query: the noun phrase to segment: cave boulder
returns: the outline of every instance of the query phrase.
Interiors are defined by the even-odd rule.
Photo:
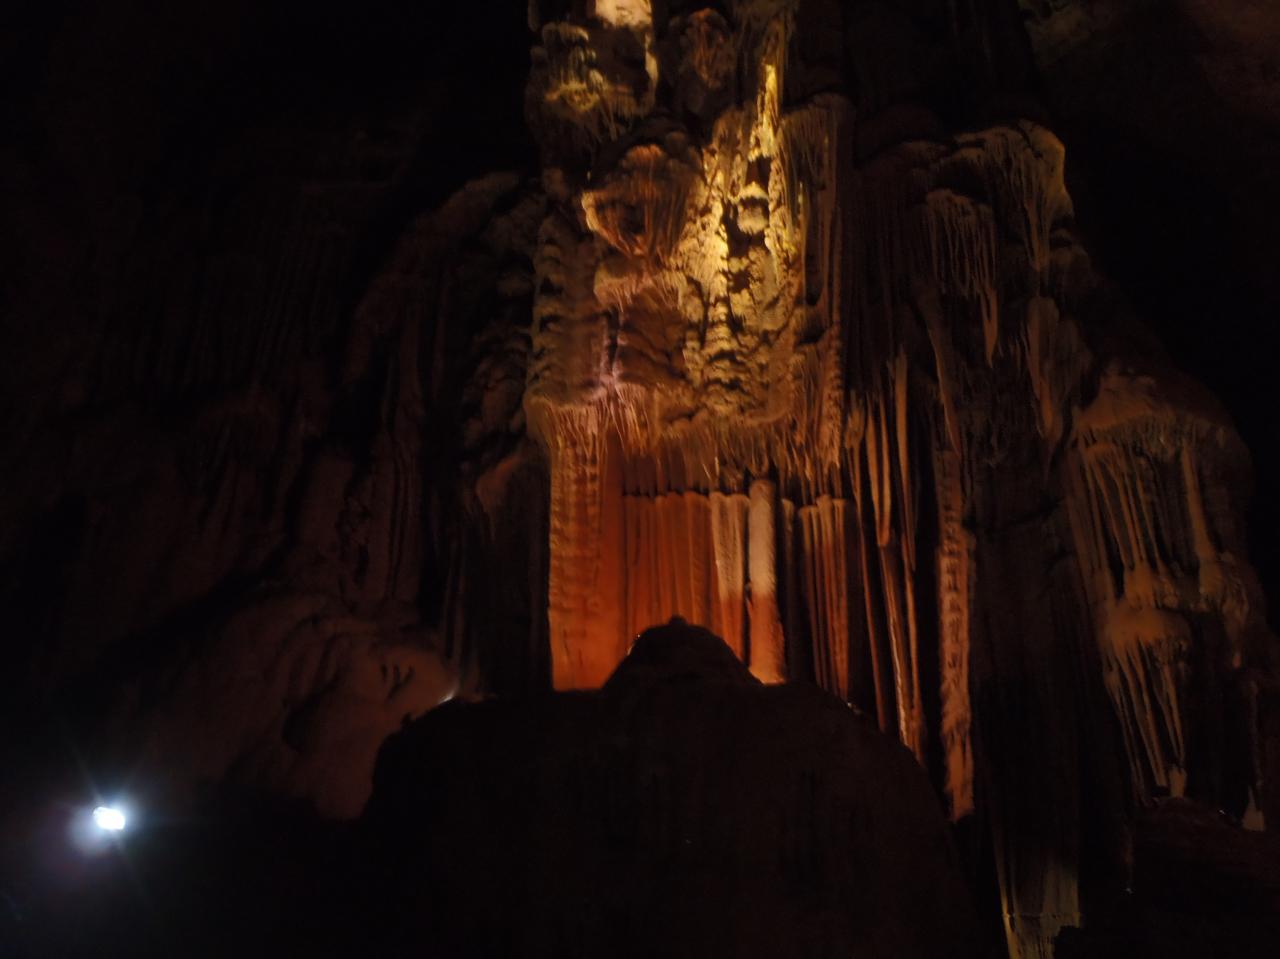
[[[677,621],[644,632],[603,690],[552,694],[530,701],[493,701],[442,706],[390,738],[381,751],[363,824],[378,851],[383,879],[396,891],[387,913],[410,927],[388,937],[397,943],[421,943],[434,956],[759,956],[960,957],[975,953],[976,925],[938,801],[911,754],[837,699],[810,686],[759,684],[711,632]]]

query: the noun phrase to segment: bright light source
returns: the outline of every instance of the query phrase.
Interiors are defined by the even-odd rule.
[[[123,811],[117,807],[107,806],[98,806],[92,812],[93,822],[102,830],[108,832],[118,832],[124,830],[126,823],[126,817]]]

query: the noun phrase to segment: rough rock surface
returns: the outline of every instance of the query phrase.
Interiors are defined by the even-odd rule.
[[[807,678],[863,710],[941,775],[954,818],[976,814],[990,839],[1011,953],[1044,957],[1059,929],[1083,921],[1082,881],[1091,857],[1121,859],[1126,810],[1185,794],[1253,820],[1274,801],[1265,716],[1278,687],[1280,646],[1265,622],[1263,592],[1249,561],[1239,504],[1248,492],[1248,454],[1218,403],[1172,365],[1093,263],[1075,226],[1063,144],[1036,116],[1006,4],[832,5],[741,0],[718,10],[540,4],[527,110],[541,149],[548,212],[537,234],[532,342],[524,407],[551,469],[548,612],[553,679],[558,689],[599,686],[640,627],[675,614],[719,632],[759,679]],[[943,72],[965,91],[949,100],[930,85]],[[859,38],[871,22],[880,44],[866,48]]]
[[[1280,214],[1280,191],[1271,173],[1280,163],[1280,18],[1270,0],[1021,0],[1029,39],[1045,92],[1054,106],[1055,129],[1071,147],[1074,191],[1095,253],[1104,260],[1179,363],[1193,369],[1231,411],[1262,478],[1272,476],[1280,465],[1280,448],[1272,419],[1271,354],[1247,348],[1280,310],[1280,278],[1273,266],[1280,254],[1274,223]],[[1268,533],[1280,523],[1280,502],[1262,494],[1250,503],[1250,556],[1265,571],[1270,604],[1280,603],[1280,544]]]
[[[1276,312],[1276,22],[1259,0],[911,0],[546,0],[460,4],[195,3],[183,17],[156,16],[149,0],[115,0],[64,18],[56,4],[4,14],[5,115],[0,354],[0,603],[5,608],[4,768],[45,761],[25,727],[48,710],[98,778],[178,795],[231,786],[351,817],[366,799],[375,750],[385,735],[444,700],[603,684],[639,630],[676,614],[719,631],[755,678],[819,684],[907,745],[945,798],[977,889],[1017,956],[1046,956],[1059,928],[1089,922],[1129,867],[1135,823],[1173,796],[1274,830],[1280,804],[1280,649],[1266,624],[1262,585],[1276,589],[1276,497],[1264,496],[1252,531],[1244,523],[1252,446],[1267,490],[1278,481],[1269,353],[1256,340]],[[18,777],[0,785],[0,821],[11,808],[44,796]],[[1179,372],[1158,339],[1232,410]]]
[[[333,816],[359,813],[378,743],[406,718],[478,687],[522,688],[542,683],[537,575],[544,481],[521,424],[532,230],[541,216],[518,174],[489,172],[522,161],[523,13],[504,35],[456,11],[378,0],[356,12],[331,4],[195,4],[159,17],[145,0],[124,0],[67,15],[33,8],[5,13],[6,114],[2,308],[0,599],[7,611],[0,701],[19,768],[26,728],[54,716],[101,782],[175,793],[224,784],[307,800]],[[506,66],[474,80],[464,102],[446,95],[446,83],[481,45]],[[474,109],[505,120],[463,158],[437,146],[472,135]],[[500,581],[473,577],[480,564],[499,570],[511,567]],[[469,633],[447,628],[467,605]],[[501,560],[481,557],[499,531]],[[4,804],[37,801],[16,788]]]
[[[975,955],[977,928],[938,802],[912,756],[839,701],[811,687],[760,685],[716,636],[697,628],[676,622],[644,633],[601,692],[562,693],[532,701],[450,705],[437,710],[390,739],[379,758],[375,787],[362,824],[385,845],[404,942],[430,943],[433,956],[776,956],[955,957]]]
[[[1169,956],[1204,959],[1226,956],[1255,959],[1273,956],[1280,931],[1280,843],[1274,833],[1245,831],[1211,811],[1185,801],[1172,800],[1140,816],[1134,833],[1133,870],[1127,886],[1101,909],[1086,929],[1064,931],[1057,944],[1056,959],[1149,959]]]

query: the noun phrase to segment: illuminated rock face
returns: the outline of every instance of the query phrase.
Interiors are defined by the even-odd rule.
[[[562,689],[601,685],[642,628],[676,614],[716,631],[761,680],[810,679],[873,717],[941,775],[954,818],[978,812],[990,826],[1012,953],[1047,956],[1058,929],[1080,922],[1078,879],[1086,807],[1139,801],[1187,792],[1240,807],[1260,786],[1253,688],[1274,670],[1274,648],[1238,525],[1246,457],[1228,421],[1143,341],[1096,273],[1073,232],[1062,145],[1045,127],[1023,120],[944,136],[937,118],[893,106],[893,73],[873,51],[851,66],[822,51],[823,5],[744,0],[710,9],[674,4],[668,22],[656,22],[645,3],[547,10],[528,91],[528,114],[541,143],[549,210],[538,237],[532,347],[524,409],[551,467],[549,613],[554,685]],[[1242,744],[1254,768],[1229,770],[1221,757]],[[986,22],[954,36],[957,50],[995,26]]]
[[[604,683],[638,632],[677,613],[718,633],[758,679],[815,681],[909,746],[986,849],[968,851],[1000,881],[1008,938],[1019,955],[1036,955],[1106,882],[1125,877],[1129,811],[1171,793],[1241,816],[1254,799],[1280,822],[1280,724],[1280,669],[1242,541],[1246,456],[1226,417],[1172,369],[1093,270],[1073,231],[1061,143],[1020,104],[1016,62],[996,0],[538,1],[526,107],[542,151],[541,182],[484,168],[519,163],[508,118],[482,88],[519,89],[527,40],[520,5],[494,0],[491,17],[411,3],[420,34],[385,25],[372,60],[408,51],[404,76],[344,113],[352,77],[317,53],[303,130],[293,100],[262,104],[237,55],[208,85],[240,90],[263,120],[239,132],[241,110],[191,111],[190,89],[117,74],[123,56],[82,23],[25,113],[44,133],[16,160],[15,305],[6,338],[10,449],[0,542],[9,618],[5,692],[80,704],[84,726],[121,742],[119,767],[173,785],[233,783],[350,816],[362,806],[381,739],[442,700]],[[1271,283],[1277,205],[1262,137],[1250,154],[1240,110],[1183,100],[1189,82],[1158,83],[1154,98],[1124,70],[1159,46],[1166,63],[1199,76],[1204,59],[1135,25],[1097,35],[1092,59],[1056,55],[1081,13],[1169,7],[1238,33],[1247,0],[1153,4],[1024,2],[1051,22],[1030,31],[1060,106],[1084,90],[1084,106],[1127,94],[1127,116],[1162,133],[1146,162],[1130,159],[1120,182],[1143,181],[1163,216],[1156,229],[1121,196],[1103,219],[1135,250],[1154,232],[1203,232],[1214,258],[1194,284],[1200,303],[1232,286],[1220,263],[1239,253]],[[1257,231],[1193,230],[1196,191],[1163,162],[1191,147],[1207,152],[1200,173],[1231,185],[1198,198],[1262,225]],[[1182,336],[1234,360],[1217,301]],[[1266,70],[1224,70],[1210,62],[1213,85],[1260,79],[1243,112],[1264,115]],[[191,166],[153,117],[175,120],[213,153]],[[1183,271],[1157,254],[1157,285],[1181,297]],[[96,30],[177,58],[186,46]],[[271,52],[255,28],[211,31]],[[95,89],[114,77],[115,113]],[[462,73],[477,85],[437,94]]]

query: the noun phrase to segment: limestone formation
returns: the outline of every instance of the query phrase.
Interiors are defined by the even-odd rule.
[[[527,97],[550,205],[537,239],[532,351],[524,407],[551,469],[549,615],[554,685],[563,689],[599,686],[643,627],[676,614],[719,633],[760,679],[810,679],[874,718],[926,763],[939,760],[953,817],[977,813],[990,826],[1012,955],[1047,956],[1058,929],[1079,923],[1084,781],[1104,781],[1094,749],[1122,753],[1133,802],[1190,792],[1219,803],[1243,789],[1259,802],[1261,755],[1234,785],[1219,759],[1229,741],[1255,741],[1248,676],[1271,669],[1274,651],[1238,521],[1245,457],[1228,419],[1156,354],[1114,336],[1131,325],[1075,235],[1062,143],[1046,127],[1027,119],[943,133],[943,124],[877,103],[855,83],[881,63],[808,62],[816,5],[747,0],[693,11],[674,4],[666,21],[645,4],[577,4],[533,17],[540,30]],[[1113,742],[1098,690],[1103,688],[1123,735]],[[846,70],[845,85],[813,79],[825,68]],[[1020,795],[1028,776],[1041,784],[1038,800]]]
[[[822,902],[820,928],[855,937],[868,900],[822,898],[882,878],[832,854],[856,832],[835,808],[892,811],[865,784],[887,782],[936,837],[920,784],[942,795],[968,880],[1016,957],[1048,957],[1144,885],[1142,822],[1169,820],[1249,846],[1243,830],[1280,823],[1280,655],[1246,545],[1251,457],[1267,438],[1273,397],[1227,392],[1243,352],[1265,390],[1271,360],[1254,337],[1277,299],[1275,145],[1264,129],[1276,100],[1272,23],[1254,0],[910,0],[529,0],[489,0],[336,14],[321,48],[296,42],[297,24],[325,18],[300,1],[249,16],[233,3],[190,13],[224,25],[174,40],[175,20],[141,17],[148,30],[71,17],[46,68],[36,47],[14,62],[40,76],[20,102],[0,165],[6,172],[4,387],[0,576],[8,626],[1,699],[18,721],[55,714],[93,773],[171,798],[233,792],[304,802],[328,817],[355,817],[369,796],[376,752],[390,733],[450,700],[497,700],[430,716],[399,744],[437,735],[378,808],[414,817],[415,788],[530,850],[526,861],[583,865],[620,832],[632,853],[724,870],[732,858],[682,860],[676,836],[692,821],[724,851],[748,846],[805,888],[782,909]],[[501,792],[472,800],[450,777],[496,742],[512,767],[548,755],[516,729],[533,710],[555,744],[605,751],[533,777],[546,792],[515,804],[549,818],[509,828]],[[658,704],[632,745],[655,764],[679,760],[682,779],[618,761],[608,708],[644,708]],[[710,664],[680,630],[657,657],[635,637],[675,616],[724,638]],[[1179,339],[1227,367],[1209,390],[1178,371],[1156,341]],[[1254,524],[1253,556],[1274,589],[1267,523]],[[1087,189],[1114,158],[1120,174],[1091,204]],[[1171,89],[1133,78],[1136,64],[1161,66]],[[56,34],[64,20],[32,9],[19,19]],[[1166,262],[1173,234],[1197,236],[1189,256]],[[736,834],[709,815],[729,791]],[[216,40],[227,68],[186,53]],[[500,792],[511,769],[489,768],[476,781]],[[633,924],[649,915],[616,898],[609,907]],[[566,896],[609,884],[588,869]],[[584,797],[585,840],[566,808]],[[158,83],[181,60],[184,83]],[[454,842],[436,823],[423,842]]]

